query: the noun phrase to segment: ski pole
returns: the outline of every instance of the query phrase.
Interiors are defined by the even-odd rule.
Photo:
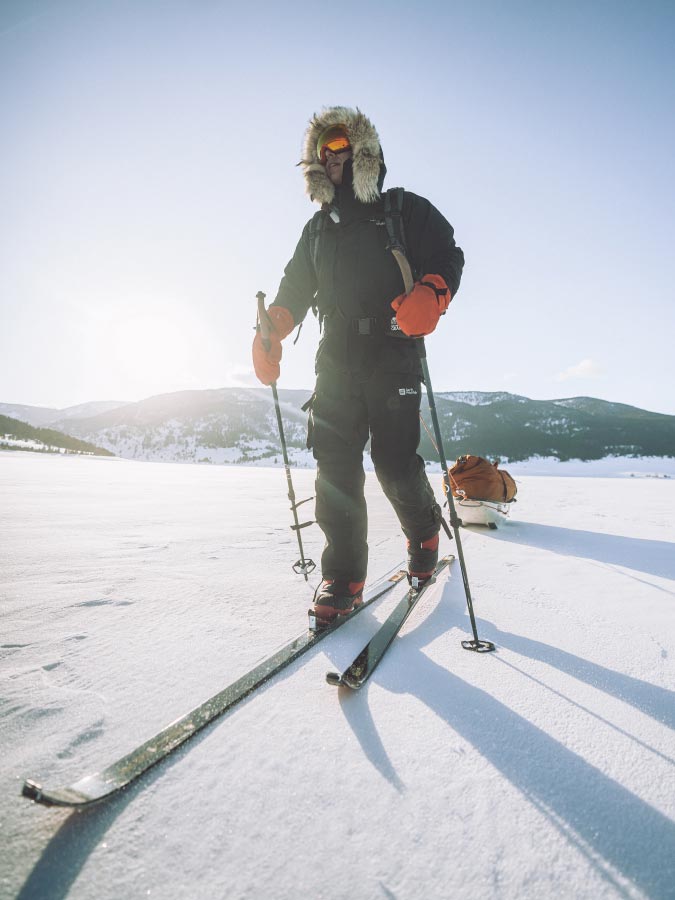
[[[444,487],[449,506],[450,520],[455,537],[466,598],[474,639],[460,642],[464,649],[480,652],[487,652],[495,650],[495,645],[488,641],[483,641],[479,639],[474,615],[470,589],[459,531],[461,520],[457,517],[447,463],[443,447],[441,434],[426,356],[424,338],[416,340],[417,349],[421,364],[432,421],[436,437],[437,449],[443,473]],[[414,279],[411,267],[405,251],[405,244],[401,225],[398,237],[394,227],[387,224],[390,241],[389,247],[400,269],[406,295],[410,294],[414,287]],[[441,517],[441,522],[446,532],[451,537],[445,520]]]
[[[438,452],[443,474],[444,487],[449,506],[450,520],[456,543],[466,598],[473,634],[473,640],[461,640],[462,648],[478,652],[489,652],[495,650],[495,646],[492,642],[480,640],[478,636],[471,595],[459,530],[460,520],[457,516],[446,458],[443,446],[433,390],[431,383],[424,340],[420,339],[416,341],[418,353],[422,367],[430,413],[436,438],[436,448]],[[444,526],[447,530],[446,522],[442,520]]]
[[[304,575],[305,581],[308,581],[308,576],[316,567],[315,561],[305,557],[300,530],[312,524],[314,524],[310,521],[300,524],[297,513],[297,508],[307,500],[297,503],[293,485],[280,407],[276,382],[272,382],[271,387],[274,400],[277,422],[288,488],[288,498],[291,504],[294,522],[290,527],[296,533],[301,558],[292,566],[294,572]],[[264,348],[268,351],[271,345],[269,335],[272,327],[265,306],[265,294],[260,290],[256,295],[257,303],[257,328],[260,333]]]

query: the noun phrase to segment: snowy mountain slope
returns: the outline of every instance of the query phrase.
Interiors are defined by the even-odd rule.
[[[89,418],[74,420],[63,425],[78,435],[97,434],[102,445],[125,458],[171,461],[233,463],[280,458],[276,418],[271,391],[264,389],[233,389],[187,391],[161,395]],[[311,394],[304,391],[282,391],[281,397],[286,437],[294,456],[305,449],[307,416],[300,408]]]
[[[18,404],[0,403],[0,414],[15,418],[37,427],[51,425],[59,427],[65,422],[70,419],[91,417],[110,410],[126,405],[126,401],[95,401],[61,409],[46,407],[38,407]]]
[[[80,453],[108,456],[113,455],[108,451],[53,429],[39,428],[30,425],[24,422],[4,415],[0,415],[0,449],[20,449],[43,452]]]
[[[459,391],[457,392],[442,392],[437,394],[437,396],[447,400],[465,404],[472,406],[488,406],[496,402],[508,399],[512,399],[522,403],[532,402],[524,396],[511,394],[507,392],[497,392]]]
[[[57,410],[47,407],[39,407],[27,405],[6,403],[0,403],[0,415],[4,415],[9,417],[18,419],[36,427],[41,427],[53,423]]]
[[[221,687],[302,628],[312,590],[289,571],[298,552],[289,529],[285,481],[279,470],[141,464],[120,460],[4,455],[0,469],[0,515],[3,611],[0,782],[4,808],[0,882],[2,897],[99,898],[146,896],[181,898],[490,898],[670,898],[675,877],[675,545],[673,481],[523,477],[513,520],[497,532],[463,532],[480,634],[499,645],[496,653],[481,657],[462,650],[459,642],[469,631],[459,571],[434,587],[361,695],[344,695],[324,683],[325,670],[343,667],[391,606],[393,597],[351,623],[113,802],[79,815],[35,806],[17,796],[23,776],[58,784],[110,761]],[[369,476],[371,573],[382,572],[400,559],[403,542],[374,478]],[[300,498],[312,493],[313,472],[298,471],[296,489]],[[321,542],[317,529],[307,529],[307,549],[317,559]]]
[[[503,392],[438,393],[437,407],[448,459],[468,452],[515,462],[541,456],[562,459],[600,459],[610,456],[648,456],[675,457],[675,418],[597,399],[580,397],[551,401],[537,401]],[[160,395],[90,415],[69,415],[55,419],[55,426],[72,435],[104,447],[125,458],[166,461],[258,464],[280,462],[279,443],[271,392],[264,388],[226,388],[206,391],[185,391]],[[313,463],[306,449],[307,414],[300,409],[311,395],[310,391],[280,390],[287,439],[294,461]],[[420,451],[427,461],[438,458],[430,439],[423,430]],[[422,405],[423,417],[430,428],[426,396]]]
[[[663,414],[658,414],[626,404],[604,401],[589,397],[574,397],[572,398],[558,399],[551,401],[557,405],[594,414],[600,413],[604,415],[609,416],[648,420],[651,416]]]

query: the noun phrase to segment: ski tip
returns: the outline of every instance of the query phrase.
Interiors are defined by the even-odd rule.
[[[21,792],[22,796],[34,802],[48,807],[57,806],[74,806],[79,804],[72,802],[70,797],[63,797],[61,792],[56,792],[44,789],[41,785],[31,780],[27,779],[23,784]]]
[[[34,801],[39,802],[42,800],[42,786],[33,781],[27,779],[23,784],[21,794],[22,796]]]
[[[330,672],[326,673],[326,683],[343,688],[347,688],[352,691],[355,691],[361,688],[364,682],[350,678],[348,674],[341,675],[340,673],[334,672]]]

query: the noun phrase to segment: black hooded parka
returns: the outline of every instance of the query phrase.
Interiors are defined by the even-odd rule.
[[[362,457],[368,439],[376,474],[412,546],[437,535],[440,527],[440,510],[426,475],[424,461],[417,455],[420,433],[421,368],[415,339],[391,335],[392,301],[405,291],[401,272],[389,248],[382,190],[386,170],[376,130],[360,111],[335,106],[314,117],[306,135],[304,164],[309,195],[323,206],[305,226],[293,257],[287,266],[274,304],[289,309],[297,326],[312,307],[318,312],[323,331],[315,362],[317,381],[311,402],[307,443],[317,461],[316,519],[327,538],[321,561],[323,578],[348,585],[365,581],[368,557],[365,482]],[[454,297],[459,287],[464,260],[462,250],[456,246],[452,227],[429,201],[406,190],[403,196],[402,218],[408,258],[415,277],[434,274],[442,276]],[[343,166],[342,185],[332,186],[315,151],[319,133],[334,123],[345,123],[354,155]]]
[[[317,309],[322,326],[322,338],[317,352],[315,366],[317,374],[325,371],[367,378],[375,371],[421,374],[415,340],[392,336],[387,326],[393,315],[391,302],[404,291],[402,276],[395,258],[387,248],[389,242],[384,213],[384,200],[381,196],[370,204],[356,199],[352,186],[352,160],[344,163],[342,184],[336,187],[333,203],[325,205],[304,228],[294,254],[287,266],[274,304],[288,308],[296,324],[303,321],[310,307]],[[415,275],[438,274],[444,278],[453,298],[459,287],[464,261],[463,251],[455,245],[453,228],[429,201],[407,190],[404,194],[402,216],[409,262]],[[369,334],[359,333],[357,319],[374,318]],[[382,188],[386,170],[382,160],[378,188]]]

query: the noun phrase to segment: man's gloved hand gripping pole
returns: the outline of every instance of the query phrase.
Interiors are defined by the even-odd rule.
[[[258,325],[252,348],[252,355],[254,368],[256,375],[263,385],[269,386],[276,382],[280,375],[280,362],[282,355],[281,341],[293,330],[295,324],[292,315],[288,309],[280,306],[272,306],[266,311],[264,302],[265,294],[260,291],[257,295],[258,305]]]
[[[411,337],[421,337],[431,334],[436,327],[441,315],[445,313],[451,301],[451,292],[442,276],[433,274],[424,276],[410,288],[406,284],[406,292],[395,298],[391,304],[396,313],[396,320],[403,333]]]

